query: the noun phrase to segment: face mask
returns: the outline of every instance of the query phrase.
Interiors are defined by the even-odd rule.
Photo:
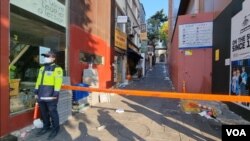
[[[53,62],[52,58],[46,57],[44,59],[44,63],[52,63]]]

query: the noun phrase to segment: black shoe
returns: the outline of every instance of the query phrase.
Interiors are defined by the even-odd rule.
[[[47,139],[48,140],[53,140],[57,135],[59,131],[59,129],[56,129],[52,130]]]
[[[45,134],[49,131],[49,128],[42,128],[41,130],[36,133],[37,138],[38,137],[41,136]]]

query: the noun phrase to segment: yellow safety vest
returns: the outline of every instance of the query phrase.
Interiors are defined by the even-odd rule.
[[[52,64],[48,66],[47,67],[43,66],[40,68],[36,83],[35,88],[36,89],[38,90],[38,94],[39,98],[42,97],[47,97],[52,96],[53,91],[60,91],[63,79],[63,73],[62,68],[54,64]],[[50,93],[50,95],[47,94]]]

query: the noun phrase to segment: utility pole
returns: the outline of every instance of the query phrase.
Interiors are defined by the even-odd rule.
[[[172,37],[172,29],[173,15],[173,0],[167,0],[169,1],[168,6],[168,25],[169,23],[168,28],[168,45],[169,43],[168,48],[169,50],[170,46],[170,45]]]
[[[171,49],[172,32],[173,32],[172,28],[173,16],[173,0],[168,0],[169,4],[168,2],[168,25],[169,23],[168,28],[168,33],[167,48],[167,55],[168,57]],[[169,57],[165,60],[167,60],[168,63],[169,61]]]

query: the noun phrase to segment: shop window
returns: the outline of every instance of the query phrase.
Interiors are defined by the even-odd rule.
[[[11,114],[18,114],[33,109],[35,102],[34,95],[34,91],[36,79],[40,68],[43,63],[41,53],[46,52],[52,49],[57,51],[57,64],[60,65],[65,71],[65,61],[66,35],[64,31],[59,30],[62,26],[51,23],[52,26],[46,24],[40,21],[25,17],[25,15],[19,15],[16,13],[11,12],[10,17],[10,38],[9,61],[9,86],[10,106],[10,110]],[[58,25],[60,28],[56,28],[55,29]],[[67,74],[67,72],[64,73]]]
[[[98,55],[88,53],[80,52],[80,62],[86,63],[91,64],[89,63],[95,64],[99,64],[97,65],[104,64],[103,57]]]

